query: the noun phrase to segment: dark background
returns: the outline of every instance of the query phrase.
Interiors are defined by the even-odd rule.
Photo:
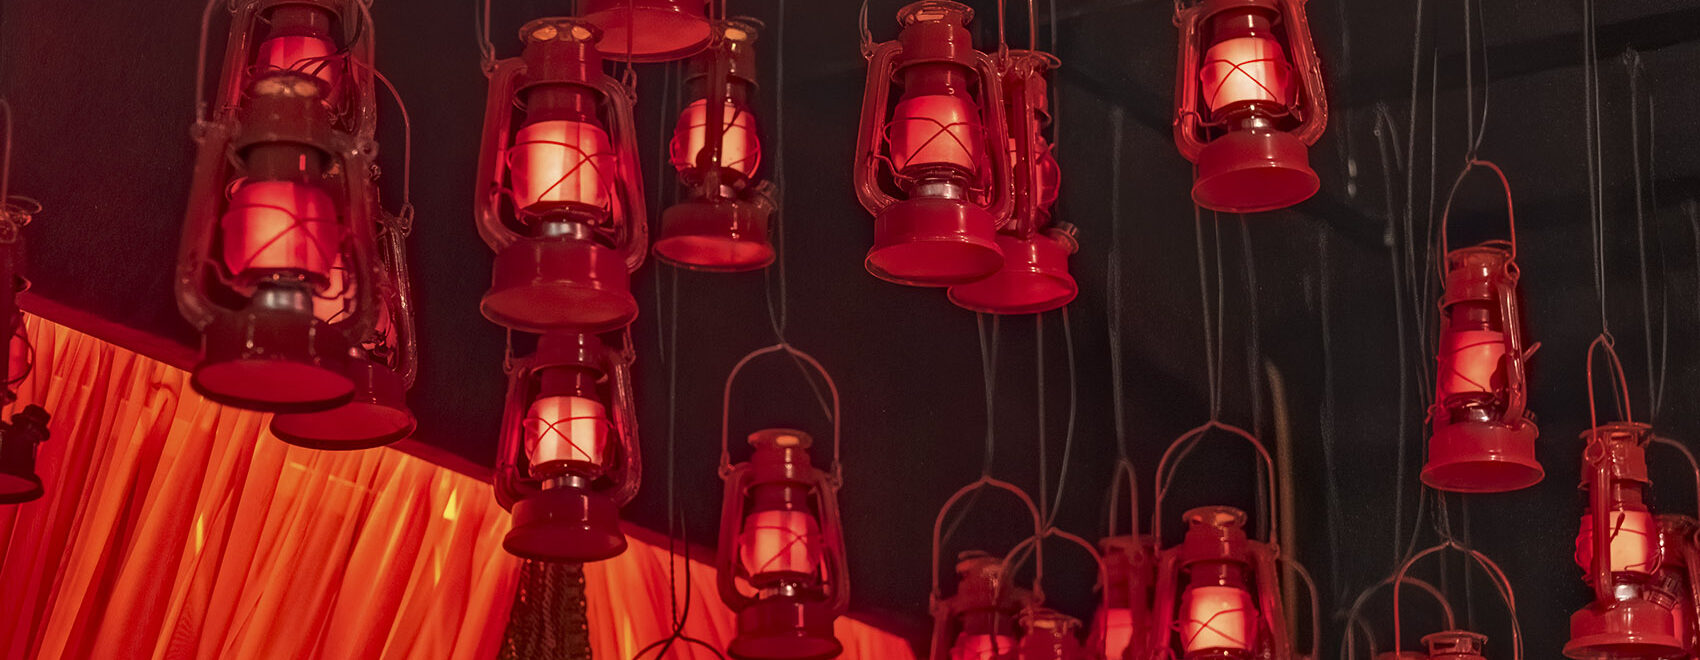
[[[1153,0],[1078,0],[1040,6],[1042,45],[1056,35],[1060,159],[1065,173],[1059,217],[1080,227],[1083,250],[1072,262],[1083,293],[1067,313],[1000,321],[993,474],[1038,493],[1041,436],[1055,496],[1069,423],[1069,371],[1062,328],[1072,327],[1078,404],[1057,525],[1096,540],[1102,533],[1116,442],[1107,312],[1120,308],[1126,442],[1150,504],[1151,471],[1169,439],[1209,418],[1205,325],[1197,254],[1206,254],[1212,295],[1221,264],[1223,420],[1254,429],[1274,451],[1277,406],[1289,415],[1298,544],[1284,550],[1309,566],[1324,593],[1325,653],[1336,653],[1340,615],[1359,591],[1390,573],[1417,531],[1427,546],[1443,527],[1500,561],[1516,587],[1529,657],[1558,657],[1569,615],[1588,598],[1571,556],[1579,512],[1577,435],[1588,425],[1583,351],[1601,327],[1594,285],[1584,115],[1583,3],[1579,0],[1430,1],[1317,0],[1308,7],[1333,106],[1333,122],[1311,158],[1325,185],[1318,197],[1294,209],[1251,217],[1193,215],[1189,165],[1176,154],[1169,132],[1175,37],[1169,3]],[[842,493],[857,611],[883,616],[916,638],[926,629],[927,541],[937,506],[978,474],[987,424],[975,318],[932,291],[886,285],[861,270],[872,223],[853,197],[849,174],[865,65],[857,50],[856,1],[735,0],[730,11],[763,19],[761,101],[770,179],[783,164],[787,339],[825,362],[845,394],[846,485]],[[38,294],[156,336],[195,343],[172,303],[170,279],[189,180],[197,2],[5,0],[0,11],[0,89],[17,110],[13,189],[46,206],[30,230],[30,271]],[[1675,438],[1693,438],[1699,227],[1681,205],[1700,192],[1700,134],[1688,113],[1699,104],[1700,2],[1675,0],[1605,3],[1597,10],[1608,309],[1638,413]],[[471,193],[485,83],[478,66],[472,0],[382,0],[375,4],[379,66],[405,95],[413,120],[416,227],[410,246],[425,355],[412,403],[421,420],[417,438],[484,465],[492,461],[502,391],[503,332],[476,313],[492,258],[471,224]],[[1530,341],[1543,342],[1530,370],[1547,480],[1525,492],[1435,501],[1420,490],[1435,281],[1429,239],[1469,141],[1467,118],[1487,109],[1480,155],[1506,167],[1516,194]],[[694,544],[713,542],[720,484],[714,473],[721,380],[742,353],[773,342],[768,300],[779,306],[778,275],[676,273],[652,262],[633,278],[645,311],[636,326],[646,485],[625,516],[652,529],[685,531]],[[1218,439],[1193,454],[1162,517],[1172,543],[1184,508],[1215,502],[1257,509],[1248,452]],[[746,373],[733,416],[734,436],[771,424],[829,429],[794,369],[776,358]],[[676,67],[640,66],[640,127],[653,214],[677,195],[660,149],[677,107]],[[1503,658],[1510,636],[1492,590],[1451,555],[1439,580]],[[1504,221],[1499,187],[1483,172],[1462,185],[1453,214],[1453,245],[1499,235]],[[982,497],[949,549],[1006,550],[1028,524],[1009,499]],[[1091,571],[1082,554],[1051,544],[1046,588],[1054,605],[1083,618],[1092,611]],[[497,0],[492,33],[501,56],[517,55],[516,28],[527,19],[566,11],[568,2]],[[1692,514],[1688,478],[1665,449],[1654,449],[1659,510]],[[386,104],[381,159],[387,205],[399,205],[402,125]],[[873,0],[868,16],[876,39],[894,38],[897,0]],[[995,3],[973,0],[982,47],[995,43]],[[1025,4],[1010,2],[1010,43],[1025,46]],[[1633,48],[1642,62],[1634,111],[1623,53]],[[1038,347],[1043,346],[1045,424],[1038,423]],[[1387,648],[1386,597],[1369,610]],[[1263,364],[1280,372],[1285,395],[1272,396]],[[1434,629],[1412,613],[1407,636]],[[1481,44],[1467,56],[1466,21]],[[1126,117],[1118,142],[1111,111]]]

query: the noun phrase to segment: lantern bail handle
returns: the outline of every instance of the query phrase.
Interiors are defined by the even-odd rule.
[[[1138,480],[1135,468],[1127,458],[1119,458],[1114,469],[1112,481],[1108,493],[1108,507],[1107,536],[1117,536],[1117,522],[1120,518],[1117,493],[1125,482],[1129,496],[1129,513],[1127,518],[1130,522],[1129,533],[1137,538],[1140,534],[1139,525],[1139,511]]]
[[[832,404],[832,459],[828,476],[834,489],[842,486],[841,438],[841,405],[839,391],[829,372],[811,355],[786,343],[782,342],[749,353],[739,360],[728,375],[723,388],[722,427],[719,473],[723,479],[732,472],[729,450],[729,423],[733,386],[737,377],[748,364],[759,357],[783,351],[807,364],[821,375],[831,396]]]
[[[1400,588],[1410,567],[1420,559],[1447,549],[1452,549],[1464,553],[1472,559],[1488,574],[1507,609],[1511,624],[1513,648],[1513,660],[1523,660],[1523,645],[1520,624],[1518,620],[1514,589],[1501,568],[1483,553],[1467,547],[1452,539],[1448,539],[1436,545],[1417,553],[1400,565],[1393,579],[1394,653],[1402,649],[1402,626],[1400,614]]]
[[[1594,357],[1596,349],[1603,348],[1609,364],[1615,377],[1613,381],[1614,398],[1621,393],[1621,411],[1624,422],[1633,423],[1630,395],[1621,362],[1614,348],[1615,340],[1608,331],[1604,331],[1590,343],[1587,356],[1586,372],[1590,419],[1590,429],[1600,427],[1597,411],[1594,377]]]
[[[1307,657],[1314,658],[1320,654],[1321,629],[1321,607],[1320,594],[1313,577],[1308,570],[1298,561],[1291,557],[1277,553],[1277,560],[1298,576],[1306,588],[1311,611],[1310,622],[1311,634]]]
[[[1688,463],[1693,473],[1696,496],[1696,515],[1700,515],[1700,465],[1692,451],[1680,442],[1671,438],[1660,435],[1654,434],[1651,442],[1671,447],[1680,453]]]
[[[935,610],[943,600],[939,578],[940,560],[942,548],[941,534],[945,517],[962,498],[984,487],[992,487],[1010,492],[1025,506],[1033,522],[1033,533],[1030,539],[1043,537],[1045,533],[1038,509],[1032,498],[1021,488],[989,476],[983,476],[954,493],[938,511],[933,528],[931,544],[931,573],[930,610]],[[1041,543],[1035,546],[1036,567],[1033,592],[1038,603],[1043,601],[1042,583],[1043,579],[1043,548]]]
[[[1441,250],[1438,256],[1441,261],[1440,275],[1443,279],[1446,273],[1445,260],[1450,251],[1448,232],[1450,213],[1456,196],[1463,182],[1478,165],[1491,170],[1498,176],[1505,193],[1510,257],[1506,261],[1506,270],[1514,275],[1516,267],[1515,263],[1517,248],[1516,227],[1514,203],[1509,181],[1502,169],[1492,161],[1470,158],[1452,185],[1443,208],[1440,233]]]
[[[1356,637],[1352,635],[1352,626],[1355,621],[1370,643],[1371,657],[1375,656],[1374,640],[1361,616],[1361,611],[1371,597],[1379,590],[1394,583],[1397,578],[1390,576],[1360,593],[1349,608],[1341,648],[1343,658],[1356,658]],[[1456,616],[1455,611],[1442,592],[1431,583],[1414,577],[1403,576],[1398,581],[1418,588],[1431,596],[1440,607],[1445,625],[1448,630],[1456,629]]]
[[[1107,608],[1109,603],[1108,575],[1107,568],[1102,555],[1094,546],[1083,538],[1053,525],[1044,529],[1042,534],[1025,539],[1010,550],[1002,559],[1005,579],[1011,579],[1015,571],[1025,562],[1028,550],[1032,549],[1036,552],[1044,539],[1055,536],[1070,542],[1086,550],[1093,560],[1097,570],[1095,585],[1102,595],[1100,599],[1100,610]],[[1042,566],[1036,568],[1036,576],[1034,584],[1034,593],[1043,595],[1039,579],[1042,575]],[[1037,608],[1042,598],[1032,605]]]
[[[1212,430],[1220,430],[1243,439],[1255,449],[1265,468],[1267,481],[1268,527],[1267,543],[1274,545],[1279,537],[1277,510],[1276,474],[1271,456],[1258,440],[1248,432],[1234,425],[1212,420],[1184,433],[1173,441],[1165,451],[1158,465],[1154,483],[1155,496],[1152,516],[1151,533],[1160,539],[1162,505],[1169,486],[1164,474],[1172,469],[1171,460],[1177,463],[1186,456],[1176,456],[1176,451],[1183,446],[1191,448]]]

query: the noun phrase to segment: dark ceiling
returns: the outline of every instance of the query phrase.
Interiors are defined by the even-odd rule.
[[[1582,370],[1585,347],[1599,329],[1590,255],[1583,84],[1582,0],[1496,0],[1467,19],[1462,2],[1310,2],[1310,12],[1334,107],[1333,125],[1311,154],[1324,190],[1299,208],[1249,218],[1194,216],[1187,194],[1190,172],[1169,138],[1174,40],[1168,1],[1078,0],[1055,7],[1060,89],[1058,131],[1064,181],[1060,217],[1080,227],[1083,249],[1072,263],[1083,293],[1068,313],[1001,320],[993,473],[1036,492],[1044,463],[1051,494],[1063,483],[1058,525],[1093,539],[1101,534],[1115,446],[1107,311],[1121,308],[1126,438],[1148,492],[1153,464],[1170,438],[1208,418],[1198,247],[1222,268],[1223,419],[1256,430],[1273,447],[1280,418],[1290,438],[1298,544],[1286,549],[1315,572],[1323,592],[1329,655],[1338,643],[1337,614],[1359,590],[1388,574],[1416,528],[1430,544],[1438,521],[1502,563],[1518,591],[1529,657],[1557,657],[1568,615],[1587,599],[1570,554],[1577,525],[1578,434],[1587,424]],[[886,285],[861,270],[871,224],[850,190],[850,166],[863,73],[853,0],[783,4],[782,0],[734,0],[731,11],[764,19],[762,107],[771,164],[784,159],[786,337],[831,368],[845,394],[846,485],[842,495],[858,610],[889,615],[910,633],[926,627],[927,541],[936,507],[980,471],[986,419],[975,315],[950,307],[940,292]],[[13,192],[37,197],[46,209],[31,228],[31,273],[40,295],[157,336],[192,344],[196,340],[172,305],[170,280],[188,184],[197,2],[5,0],[0,33],[0,90],[18,110]],[[1699,105],[1700,4],[1690,0],[1605,3],[1598,9],[1609,317],[1643,417],[1654,391],[1679,394],[1651,414],[1666,435],[1696,438],[1696,381],[1699,229],[1679,206],[1700,192],[1700,130],[1683,112]],[[1424,407],[1433,288],[1426,236],[1464,157],[1470,111],[1487,113],[1480,155],[1504,166],[1516,191],[1530,338],[1543,342],[1531,372],[1548,478],[1535,489],[1418,507]],[[485,88],[472,28],[473,0],[377,1],[378,64],[404,94],[413,117],[416,229],[410,246],[421,318],[422,374],[412,397],[423,441],[486,465],[491,461],[503,387],[503,333],[476,312],[492,258],[471,223],[472,178]],[[708,543],[718,518],[715,448],[721,380],[741,354],[774,341],[765,289],[776,276],[680,273],[652,263],[634,279],[645,311],[636,326],[646,485],[625,516],[664,531],[674,510],[693,542]],[[1251,466],[1242,449],[1220,442],[1194,454],[1163,517],[1172,541],[1184,508],[1212,502],[1254,507]],[[767,425],[826,426],[792,368],[778,360],[747,373],[734,414],[734,434]],[[640,67],[640,122],[652,202],[659,208],[677,192],[658,149],[677,105],[674,66]],[[990,496],[978,502],[951,548],[1006,549],[1025,525],[1010,503]],[[1503,223],[1498,191],[1481,175],[1462,187],[1454,215],[1454,244],[1493,235]],[[1081,617],[1091,612],[1090,574],[1082,558],[1057,545],[1050,560],[1052,602]],[[1488,588],[1451,564],[1442,580],[1503,653],[1508,635]],[[569,3],[509,0],[494,7],[497,51],[514,55],[516,26]],[[397,113],[385,109],[381,159],[388,205],[398,205],[402,139]],[[1659,461],[1664,510],[1689,513],[1687,477]],[[900,0],[873,0],[868,15],[877,38],[892,38]],[[1072,327],[1078,384],[1076,417],[1070,425],[1064,322]],[[1639,51],[1638,113],[1631,113],[1629,76],[1620,55]],[[975,0],[983,45],[993,40],[994,2]],[[1024,5],[1011,3],[1013,43],[1025,42]],[[1043,345],[1045,426],[1040,434],[1037,374]],[[1113,245],[1120,245],[1120,281],[1107,287]],[[1466,57],[1466,22],[1487,44]],[[1127,118],[1120,142],[1113,139],[1112,109]],[[1272,395],[1266,362],[1285,386]]]

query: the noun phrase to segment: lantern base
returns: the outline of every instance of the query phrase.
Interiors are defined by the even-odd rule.
[[[993,275],[1002,267],[1004,258],[996,240],[996,221],[987,211],[966,201],[929,197],[920,197],[897,202],[877,215],[874,231],[874,246],[866,256],[865,267],[871,274],[886,281],[913,286],[947,286],[971,283]]]
[[[1217,211],[1235,213],[1255,213],[1290,207],[1312,197],[1320,188],[1320,179],[1308,164],[1308,148],[1301,140],[1287,132],[1258,128],[1231,131],[1206,144],[1196,158],[1197,172],[1192,194],[1196,204]]]
[[[625,551],[628,542],[619,528],[618,510],[612,499],[603,494],[571,487],[559,487],[544,490],[516,502],[512,508],[513,526],[503,540],[503,548],[515,556],[538,561],[584,563],[604,560],[617,556]]]
[[[286,443],[318,450],[360,450],[386,445],[410,436],[417,425],[414,416],[406,405],[406,388],[400,376],[387,367],[368,360],[359,360],[351,368],[349,374],[356,382],[356,391],[351,402],[329,410],[313,413],[281,414],[274,417],[270,425],[271,433]]]
[[[728,646],[728,654],[740,660],[820,660],[839,656],[844,650],[834,634],[834,622],[837,616],[828,603],[780,597],[757,601],[737,614],[738,635]]]
[[[995,240],[1005,256],[1004,266],[995,274],[981,281],[950,287],[946,296],[956,305],[973,311],[996,314],[1023,314],[1040,313],[1060,308],[1073,301],[1078,293],[1078,284],[1068,269],[1069,248],[1059,239],[1047,236],[1036,236],[1025,239],[999,234]]]
[[[488,320],[514,330],[538,334],[560,331],[595,333],[618,329],[631,323],[638,313],[638,304],[629,289],[629,271],[623,254],[588,240],[553,238],[528,238],[517,241],[501,251],[495,259],[491,287],[482,298],[481,311]]]
[[[219,404],[265,412],[286,413],[323,411],[346,403],[353,397],[354,383],[344,372],[348,359],[347,339],[337,329],[313,316],[309,310],[257,307],[238,313],[221,315],[204,329],[202,359],[191,376],[191,386],[204,397]]]
[[[36,500],[44,494],[43,484],[39,476],[32,474],[22,475],[18,474],[2,473],[0,477],[0,504],[20,504]]]
[[[1514,428],[1500,423],[1467,422],[1447,424],[1436,429],[1429,442],[1429,458],[1421,474],[1422,482],[1438,490],[1467,493],[1490,493],[1514,491],[1535,485],[1544,478],[1544,470],[1537,460],[1535,446],[1538,430],[1533,423],[1526,421]]]
[[[711,26],[704,9],[702,0],[601,0],[591,2],[584,18],[602,31],[601,39],[597,42],[598,50],[608,59],[646,63],[671,61],[688,57],[702,51],[711,39]],[[695,6],[694,12],[686,6]]]
[[[741,272],[761,269],[775,261],[775,251],[769,240],[769,211],[758,204],[740,200],[713,200],[693,199],[676,204],[663,212],[660,234],[654,245],[655,254],[663,261],[685,269],[712,272]]]
[[[1595,604],[1576,612],[1571,618],[1571,636],[1563,651],[1565,656],[1580,660],[1609,660],[1619,658],[1687,658],[1684,644],[1678,637],[1670,610],[1640,598],[1612,602],[1603,607]]]

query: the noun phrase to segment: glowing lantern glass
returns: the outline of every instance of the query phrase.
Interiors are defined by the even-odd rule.
[[[639,311],[629,288],[629,273],[641,264],[647,249],[647,218],[632,126],[631,91],[602,72],[602,56],[594,49],[601,35],[593,25],[575,19],[545,17],[522,27],[523,56],[498,61],[492,74],[484,122],[475,205],[480,235],[497,252],[491,287],[480,302],[484,317],[505,327],[530,333],[569,332],[598,333],[625,327]]]
[[[951,286],[947,293],[954,305],[979,312],[1001,314],[1040,313],[1057,309],[1073,301],[1078,293],[1078,284],[1068,270],[1068,257],[1078,250],[1074,226],[1051,222],[1051,206],[1055,203],[1061,174],[1051,147],[1041,131],[1049,118],[1046,73],[1060,65],[1052,55],[1031,51],[1012,51],[1006,59],[1002,76],[1009,128],[1010,161],[1014,178],[1014,216],[995,238],[1004,258],[1000,271],[976,282]]]
[[[865,259],[868,271],[881,279],[916,286],[945,286],[968,283],[994,275],[1003,264],[1004,256],[996,240],[996,229],[1010,219],[1014,201],[1010,162],[1003,157],[1008,141],[1001,77],[992,58],[974,49],[967,25],[974,15],[967,6],[947,0],[922,0],[899,11],[900,39],[879,44],[872,52],[862,110],[855,174],[859,200],[875,216],[874,245]],[[890,108],[890,88],[901,79],[903,96]],[[904,193],[901,201],[887,192],[881,179],[887,179]]]
[[[844,649],[833,633],[834,621],[848,610],[848,586],[842,531],[837,511],[836,488],[829,474],[810,465],[811,437],[793,429],[768,429],[751,434],[748,439],[754,450],[751,459],[726,471],[719,554],[719,589],[723,603],[737,612],[738,634],[728,647],[729,654],[740,659],[805,659],[835,657]]]
[[[1487,637],[1476,633],[1464,631],[1444,631],[1425,636],[1421,641],[1428,649],[1428,660],[1485,660],[1484,653]]]
[[[1249,213],[1285,208],[1306,200],[1320,188],[1320,180],[1308,164],[1308,145],[1314,144],[1326,127],[1327,109],[1320,70],[1302,0],[1206,0],[1180,11],[1176,18],[1181,31],[1174,137],[1182,154],[1197,166],[1193,197],[1200,206],[1226,212]]]
[[[1153,631],[1157,631],[1163,648],[1183,659],[1218,658],[1291,657],[1290,641],[1286,637],[1283,613],[1280,609],[1274,551],[1268,545],[1250,540],[1244,530],[1245,512],[1229,507],[1203,507],[1183,514],[1189,529],[1181,545],[1163,552],[1158,572]],[[1180,589],[1183,573],[1186,587]],[[1182,591],[1177,603],[1176,590]]]
[[[366,64],[372,55],[372,31],[368,18],[343,15],[358,5],[322,0],[281,3],[251,0],[237,4],[221,84],[213,103],[202,102],[194,133],[199,149],[178,268],[177,297],[182,314],[203,332],[203,354],[190,382],[202,395],[219,403],[272,412],[316,412],[340,406],[353,398],[357,383],[348,375],[350,349],[374,329],[380,305],[376,297],[375,190],[371,179],[375,107],[371,76]],[[348,316],[330,322],[314,317],[315,300],[331,295],[332,269],[345,263],[355,291]],[[364,22],[357,32],[342,29],[350,19]],[[356,34],[355,41],[343,43],[343,34]]]
[[[685,58],[697,53],[709,44],[711,37],[711,24],[707,14],[708,0],[589,0],[583,8],[584,19],[598,27],[605,35],[598,48],[610,59],[638,62],[660,62]]]
[[[630,355],[610,349],[594,334],[551,334],[540,337],[535,354],[518,362],[511,375],[495,474],[498,501],[513,512],[513,528],[504,539],[504,548],[513,555],[541,561],[586,562],[605,560],[624,552],[627,542],[619,527],[618,509],[636,494],[641,473],[631,392]]]
[[[1106,659],[1117,660],[1124,657],[1143,658],[1151,612],[1152,587],[1155,580],[1155,541],[1149,537],[1117,536],[1100,540],[1100,548],[1106,568],[1105,605],[1094,618],[1095,635],[1093,639],[1102,640],[1103,648],[1098,649]]]
[[[954,595],[937,603],[934,609],[934,649],[947,649],[951,660],[1016,660],[1018,651],[1019,615],[1036,603],[1032,593],[1003,583],[1003,565],[1001,561],[983,552],[970,551],[960,553],[955,569],[959,584]]]
[[[1421,479],[1432,488],[1457,492],[1505,492],[1538,484],[1545,474],[1534,452],[1539,429],[1527,416],[1524,349],[1517,289],[1518,273],[1509,244],[1496,242],[1452,251],[1447,256],[1448,270],[1442,308],[1435,404],[1431,413],[1433,431],[1429,443],[1429,457]]]
[[[776,256],[769,239],[769,225],[774,206],[768,185],[754,180],[761,161],[761,145],[750,103],[756,84],[754,43],[757,37],[756,23],[734,19],[716,25],[719,37],[708,51],[693,60],[686,82],[687,94],[695,99],[681,113],[671,144],[671,161],[690,193],[687,199],[665,210],[655,248],[656,255],[666,262],[687,269],[718,272],[740,272],[766,267]],[[713,107],[723,108],[719,113],[708,110]]]
[[[1673,603],[1658,592],[1654,575],[1658,568],[1657,528],[1642,498],[1649,483],[1644,449],[1650,438],[1650,428],[1643,424],[1620,422],[1602,425],[1584,433],[1585,445],[1583,472],[1590,502],[1583,533],[1579,534],[1577,559],[1595,592],[1594,603],[1572,615],[1570,638],[1563,651],[1570,658],[1603,660],[1632,657],[1674,657],[1683,654],[1685,632],[1677,631],[1671,610]]]

